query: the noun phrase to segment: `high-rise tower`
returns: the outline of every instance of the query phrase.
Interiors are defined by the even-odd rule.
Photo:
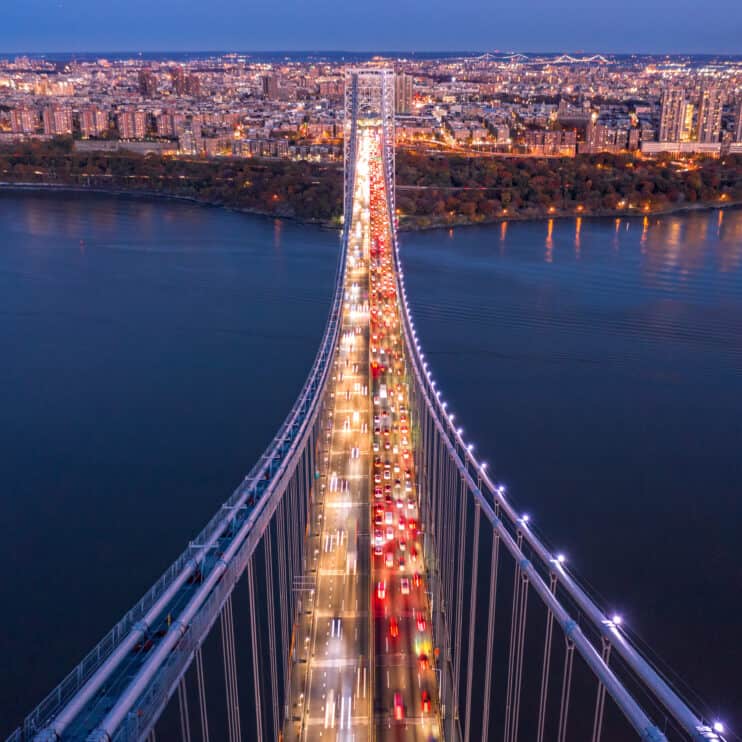
[[[716,143],[720,141],[723,105],[724,105],[724,94],[721,88],[715,87],[703,89],[700,99],[698,118],[698,141],[704,143]]]
[[[661,106],[661,113],[659,137],[659,141],[664,142],[680,141],[684,125],[686,106],[686,99],[684,90],[677,88],[668,88],[663,91]]]
[[[412,110],[413,86],[412,84],[413,80],[411,75],[403,72],[397,72],[395,78],[395,112],[398,114],[409,114]]]

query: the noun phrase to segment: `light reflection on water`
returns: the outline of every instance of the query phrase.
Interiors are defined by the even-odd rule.
[[[631,618],[631,627],[739,731],[742,722],[734,692],[742,659],[736,620],[726,618],[742,614],[738,567],[740,560],[738,527],[742,514],[742,210],[698,211],[681,214],[614,219],[553,220],[457,230],[453,240],[434,233],[402,235],[402,252],[415,323],[440,390],[495,475],[507,484],[514,502],[533,515],[549,542],[570,553],[570,566]],[[697,605],[714,605],[714,612],[688,610],[688,594]],[[703,632],[704,643],[692,641]]]

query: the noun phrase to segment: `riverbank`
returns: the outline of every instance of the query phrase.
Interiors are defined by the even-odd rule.
[[[546,212],[539,214],[524,214],[500,215],[487,219],[473,221],[464,218],[428,223],[414,223],[401,216],[398,228],[400,232],[424,232],[457,228],[494,225],[506,222],[530,222],[584,218],[637,218],[663,216],[674,214],[722,209],[742,208],[742,199],[712,203],[684,204],[653,211],[617,210],[594,213],[576,212]],[[304,219],[289,215],[282,215],[262,210],[231,206],[217,201],[208,201],[195,197],[170,194],[155,191],[129,190],[47,183],[0,182],[0,192],[27,191],[31,192],[88,193],[120,197],[176,201],[211,207],[273,219],[278,218],[301,224],[309,224],[321,229],[337,231],[340,227],[339,220]]]
[[[539,214],[524,214],[502,215],[476,221],[455,219],[451,221],[443,221],[436,223],[413,224],[408,221],[400,220],[398,227],[399,232],[416,232],[451,229],[464,227],[493,225],[509,222],[533,222],[553,220],[573,220],[577,218],[612,218],[616,219],[654,217],[693,212],[735,208],[742,208],[742,199],[737,200],[709,203],[684,204],[651,211],[625,210],[620,210],[593,212],[576,211],[568,212],[546,212]]]
[[[154,191],[116,189],[50,183],[18,182],[0,182],[0,192],[10,192],[72,193],[87,194],[92,193],[98,195],[148,200],[178,201],[201,206],[225,209],[230,211],[273,219],[279,218],[301,224],[309,224],[324,229],[336,230],[339,225],[336,220],[301,219],[290,215],[279,215],[265,211],[243,207],[234,207],[218,201],[207,201],[196,197],[171,194]]]
[[[527,160],[470,160],[462,157],[423,155],[402,150],[396,159],[397,215],[401,231],[416,231],[495,223],[594,216],[613,218],[662,215],[699,209],[742,205],[742,156],[684,161],[638,159],[628,155],[585,155],[574,158]],[[276,160],[225,158],[204,159],[145,156],[127,152],[74,153],[70,140],[49,143],[31,142],[0,150],[0,179],[5,187],[36,188],[173,198],[247,213],[288,219],[337,230],[341,224],[343,176],[340,165]]]

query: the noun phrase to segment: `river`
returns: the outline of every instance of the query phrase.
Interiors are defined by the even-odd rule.
[[[0,738],[52,687],[163,571],[251,467],[290,407],[313,360],[328,309],[338,245],[337,233],[185,203],[76,194],[0,192],[0,508],[1,605]],[[742,212],[727,210],[631,220],[573,220],[511,224],[401,235],[412,314],[436,379],[470,439],[547,540],[568,555],[568,563],[676,672],[740,730],[740,703],[742,556],[738,531],[742,510]]]

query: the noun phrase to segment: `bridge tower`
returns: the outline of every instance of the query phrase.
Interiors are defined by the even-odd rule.
[[[344,135],[344,215],[351,215],[352,209],[353,189],[358,138],[358,127],[370,122],[381,126],[383,137],[382,148],[386,166],[387,181],[386,185],[390,208],[390,214],[394,214],[395,195],[394,184],[395,130],[394,126],[395,96],[395,75],[393,69],[385,67],[348,68],[345,77]]]

